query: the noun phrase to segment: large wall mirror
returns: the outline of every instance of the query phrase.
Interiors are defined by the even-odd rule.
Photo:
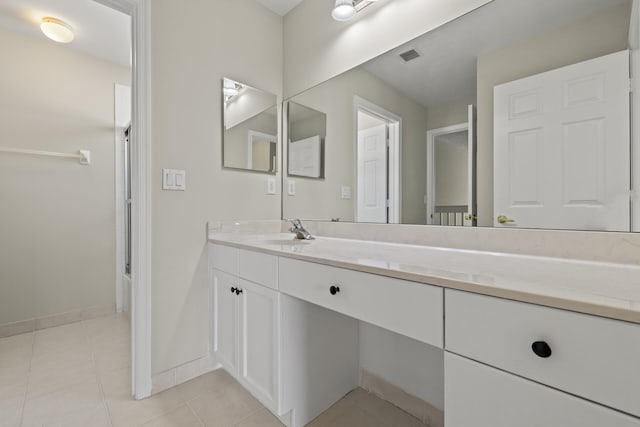
[[[277,95],[257,89],[229,78],[223,78],[222,86],[223,118],[224,122],[223,133],[223,166],[228,168],[243,169],[258,172],[275,174],[277,170],[278,126],[277,109]]]
[[[637,49],[637,20],[631,19],[634,0],[495,0],[482,7],[294,97],[288,102],[326,113],[326,134],[324,138],[324,180],[298,180],[295,194],[283,195],[283,216],[289,218],[388,223],[623,231],[639,231],[640,211],[632,206],[632,183],[640,171],[638,143],[632,140],[629,80],[630,49]]]

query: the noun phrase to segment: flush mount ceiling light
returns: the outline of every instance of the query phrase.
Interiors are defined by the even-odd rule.
[[[69,25],[62,21],[58,19],[50,17],[44,17],[41,22],[40,27],[43,33],[49,38],[57,42],[62,43],[67,43],[71,42],[74,38],[74,34],[72,29]]]
[[[341,21],[345,21],[349,20],[355,16],[359,12],[366,7],[376,2],[378,0],[336,0],[335,6],[332,12],[332,17],[336,20]]]
[[[334,8],[332,12],[332,16],[335,20],[340,21],[346,21],[354,17],[356,13],[356,9],[352,0],[336,0]]]
[[[225,78],[223,82],[223,94],[226,101],[228,101],[239,93],[239,92],[243,87],[242,85],[230,79]]]

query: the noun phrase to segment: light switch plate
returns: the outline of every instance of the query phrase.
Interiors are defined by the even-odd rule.
[[[182,170],[178,170],[170,169],[163,168],[162,172],[163,174],[163,190],[184,191],[186,190],[186,171]]]
[[[287,181],[288,185],[288,192],[287,192],[289,196],[295,196],[296,192],[296,181],[292,180],[289,180]]]
[[[341,189],[341,198],[344,199],[351,199],[351,187],[349,186],[342,186]]]
[[[267,181],[267,194],[271,195],[275,195],[276,193],[276,183],[275,178],[268,178]]]

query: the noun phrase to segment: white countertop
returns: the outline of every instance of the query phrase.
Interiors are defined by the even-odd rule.
[[[262,234],[211,232],[208,237],[211,242],[291,258],[456,289],[622,320],[640,324],[640,266],[636,265],[585,261],[446,248],[334,238],[321,236],[311,241],[294,240],[291,233]]]

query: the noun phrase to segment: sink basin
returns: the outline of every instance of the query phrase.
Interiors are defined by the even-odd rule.
[[[309,240],[302,240],[291,237],[292,238],[272,239],[268,239],[263,241],[263,242],[268,244],[285,245],[306,245],[311,243],[313,241]]]

